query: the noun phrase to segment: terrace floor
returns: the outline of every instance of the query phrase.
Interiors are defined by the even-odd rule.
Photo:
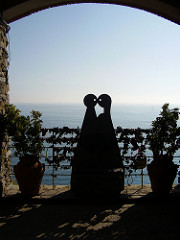
[[[55,185],[54,187],[51,185],[41,185],[41,187],[39,195],[32,197],[31,201],[41,200],[44,201],[59,200],[59,201],[64,200],[72,200],[72,201],[76,200],[76,197],[72,194],[70,190],[70,186],[64,185]],[[144,197],[148,194],[151,193],[151,186],[149,185],[144,185],[143,187],[140,185],[131,185],[129,186],[125,186],[125,188],[121,193],[121,199],[138,199],[142,197]],[[12,185],[7,194],[6,199],[9,200],[13,199],[16,200],[23,200],[21,195],[19,189],[18,185]]]
[[[117,239],[122,240],[157,240],[169,240],[178,239],[179,227],[180,205],[180,187],[175,185],[169,196],[157,198],[152,194],[150,186],[146,185],[142,188],[139,186],[132,185],[125,188],[118,200],[113,202],[89,202],[78,201],[70,192],[68,186],[56,186],[54,189],[50,186],[42,186],[40,194],[29,201],[22,198],[18,191],[18,187],[14,186],[9,193],[0,203],[0,239],[5,240],[13,239],[22,240],[38,239],[43,240],[70,239],[75,240],[79,239],[94,240],[94,239],[105,240]]]

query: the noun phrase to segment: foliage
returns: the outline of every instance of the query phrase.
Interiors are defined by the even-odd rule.
[[[19,117],[19,112],[20,112],[17,108],[16,110],[14,105],[6,105],[5,107],[5,111],[1,112],[0,117],[0,137],[2,140],[0,141],[4,141],[4,137],[7,132],[8,129],[8,133],[11,137],[12,135],[15,131],[15,118],[16,120],[18,115]]]
[[[47,143],[49,148],[53,147],[53,156],[49,155],[48,149],[45,160],[47,161],[49,165],[53,165],[56,168],[64,166],[60,162],[67,161],[71,162],[74,157],[74,152],[76,148],[80,133],[80,128],[73,129],[73,128],[64,127],[60,128],[44,129],[42,130],[45,142]],[[123,129],[119,126],[115,131],[121,155],[125,164],[128,165],[127,170],[133,169],[137,169],[137,161],[139,162],[140,157],[144,157],[144,153],[146,148],[145,144],[146,136],[149,131],[148,129],[139,129],[141,128],[133,129]]]
[[[160,116],[155,119],[157,120],[152,121],[152,128],[150,132],[147,137],[150,150],[152,150],[153,154],[155,160],[160,157],[164,156],[164,155],[168,156],[172,159],[173,156],[180,146],[180,129],[177,124],[178,118],[179,120],[179,115],[180,113],[178,108],[170,109],[169,108],[169,104],[167,103],[162,106],[162,111],[160,112]]]
[[[79,128],[72,128],[65,127],[61,128],[43,129],[42,128],[42,133],[45,141],[48,145],[45,159],[49,165],[53,165],[56,168],[60,167],[64,169],[69,169],[70,165],[65,165],[59,164],[64,161],[68,161],[70,162],[73,160],[74,156],[74,152],[76,148],[77,144],[79,138],[80,130]],[[52,158],[48,156],[48,148],[52,148],[53,151]]]
[[[40,118],[42,114],[38,111],[36,111],[32,110],[30,116],[26,116],[20,115],[20,110],[16,109],[17,108],[13,105],[11,104],[6,106],[5,116],[6,128],[8,133],[12,140],[16,155],[18,155],[21,157],[27,155],[33,155],[39,157],[39,156],[43,149],[43,139],[41,136],[42,125],[42,121]]]

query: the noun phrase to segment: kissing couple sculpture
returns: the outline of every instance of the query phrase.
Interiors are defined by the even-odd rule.
[[[120,155],[120,151],[118,145],[115,132],[111,118],[110,110],[111,108],[111,97],[106,94],[101,94],[98,98],[93,94],[89,94],[85,96],[83,101],[85,106],[87,107],[82,125],[81,131],[78,143],[72,163],[72,170],[71,185],[74,185],[73,176],[82,175],[87,176],[83,178],[85,179],[91,175],[90,179],[92,180],[92,176],[99,175],[99,176],[103,174],[103,178],[105,177],[107,172],[116,169],[123,169],[122,159]],[[105,110],[98,117],[95,110],[95,109],[97,102]]]

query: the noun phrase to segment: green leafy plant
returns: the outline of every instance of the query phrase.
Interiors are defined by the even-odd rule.
[[[41,135],[42,126],[42,122],[41,118],[42,114],[38,111],[31,111],[31,112],[30,116],[26,116],[20,115],[20,110],[15,108],[15,106],[11,104],[6,106],[6,109],[4,117],[5,123],[6,128],[8,133],[11,138],[13,145],[15,148],[15,154],[19,156],[20,157],[27,155],[33,155],[37,157],[39,157],[39,156],[43,149],[43,141],[44,141]]]
[[[179,118],[180,113],[178,108],[169,109],[169,104],[167,103],[162,106],[162,111],[160,112],[160,116],[155,119],[152,123],[152,128],[147,138],[150,147],[149,148],[153,153],[154,160],[162,158],[164,156],[168,156],[171,160],[175,152],[179,149],[180,145],[180,129],[178,126],[177,122]]]

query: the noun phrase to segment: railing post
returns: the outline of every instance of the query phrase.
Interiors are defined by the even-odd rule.
[[[144,177],[144,173],[142,168],[141,173],[141,186],[143,189],[144,182],[143,184]]]
[[[53,171],[52,175],[53,181],[53,190],[55,187],[55,183],[54,178],[55,174],[55,170],[54,161],[53,164]],[[55,156],[54,151],[54,143],[53,145],[53,161]]]

